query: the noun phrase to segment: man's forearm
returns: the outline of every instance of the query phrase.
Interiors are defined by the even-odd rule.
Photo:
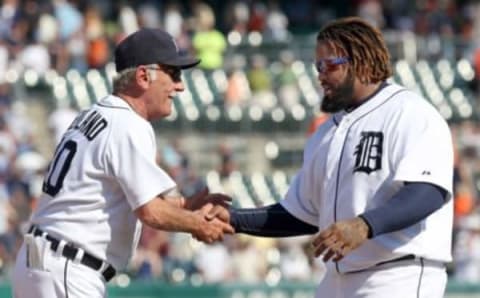
[[[389,200],[383,205],[371,210],[369,210],[359,216],[369,225],[369,239],[382,234],[396,231],[410,226],[420,221],[438,209],[442,207],[446,199],[447,192],[439,187],[429,183],[409,183],[404,186]]]
[[[291,215],[284,207],[277,203],[273,205],[258,208],[240,209],[231,208],[230,221],[231,224],[237,233],[243,233],[256,236],[273,237],[279,237],[296,236],[317,233],[318,229],[317,227],[304,222]]]

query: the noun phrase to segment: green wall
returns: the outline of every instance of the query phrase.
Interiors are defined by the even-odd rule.
[[[125,288],[117,287],[109,287],[109,298],[208,298],[313,298],[315,290],[315,284],[289,283],[285,283],[272,287],[265,285],[252,285],[224,284],[203,286],[197,287],[189,285],[179,285],[175,286],[166,284],[151,282],[146,283],[136,282]],[[446,298],[467,298],[480,297],[480,284],[463,284],[452,282],[448,283]],[[11,297],[11,289],[9,284],[2,284],[0,287],[0,298],[7,297]]]

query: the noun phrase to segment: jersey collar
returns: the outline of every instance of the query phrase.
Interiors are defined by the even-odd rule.
[[[360,107],[360,106],[364,104],[374,97],[384,88],[389,85],[386,81],[383,81],[373,93],[365,98],[360,103],[349,108],[345,109],[347,113],[349,113]]]
[[[126,101],[119,97],[112,94],[109,95],[99,100],[98,104],[104,106],[115,108],[119,108],[126,109],[133,111],[133,110],[129,104]]]
[[[401,90],[406,90],[402,86],[395,84],[391,84],[386,82],[381,84],[377,91],[376,91],[367,99],[359,106],[353,110],[349,112],[344,110],[334,114],[333,117],[334,122],[338,125],[343,118],[348,118],[352,120],[357,119],[368,113],[392,98],[394,94]]]

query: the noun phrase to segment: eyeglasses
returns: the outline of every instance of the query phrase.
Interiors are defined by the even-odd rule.
[[[169,75],[171,79],[175,82],[177,82],[181,81],[181,69],[182,68],[173,66],[165,65],[160,65],[160,67],[146,67],[149,69],[156,70],[160,70],[164,71],[167,75]]]
[[[328,58],[321,59],[315,62],[315,67],[318,72],[322,74],[331,71],[335,70],[339,65],[348,63],[351,59],[347,56],[342,57]]]

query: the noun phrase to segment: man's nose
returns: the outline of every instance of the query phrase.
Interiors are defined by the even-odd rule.
[[[185,85],[183,81],[182,80],[178,80],[180,81],[175,82],[175,89],[176,91],[180,91],[181,92],[185,90]]]

